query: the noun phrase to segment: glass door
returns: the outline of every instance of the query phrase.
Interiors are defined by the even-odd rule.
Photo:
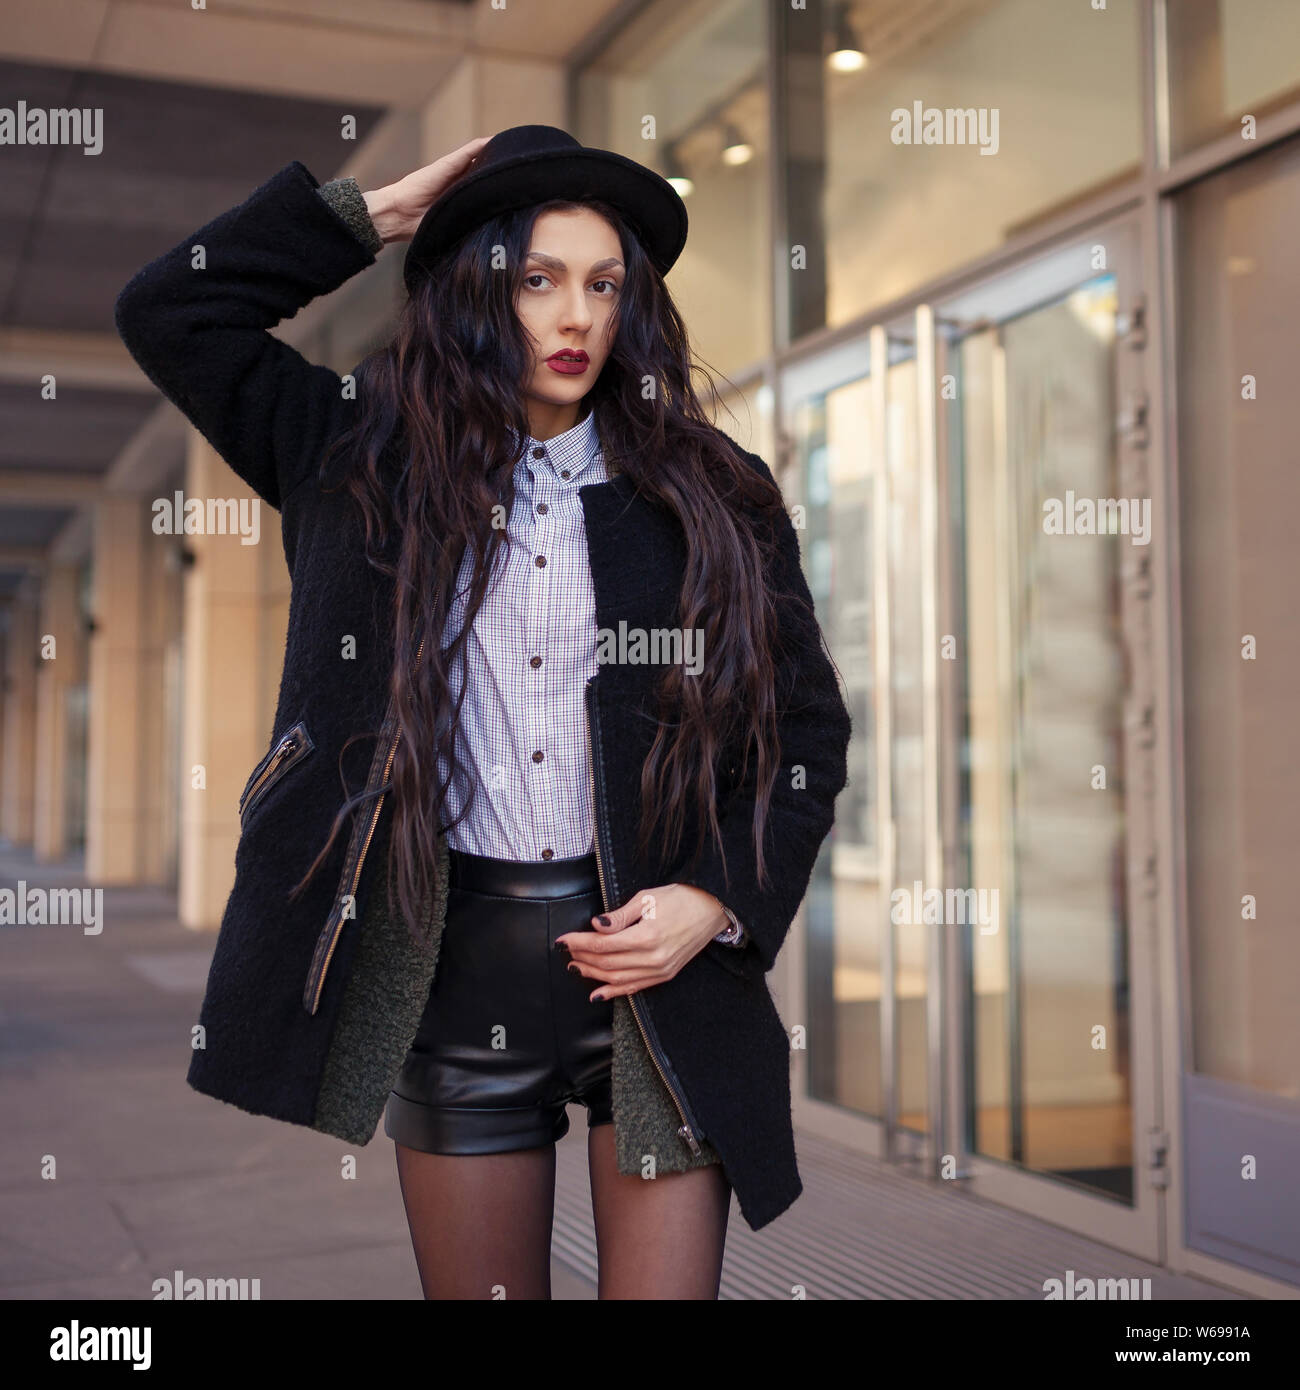
[[[944,723],[956,764],[946,803],[951,872],[967,903],[966,924],[945,926],[959,952],[960,998],[950,1000],[957,1078],[955,1120],[975,1188],[1157,1259],[1160,1174],[1150,1172],[1157,1105],[1154,984],[1146,970],[1155,928],[1146,871],[1153,837],[1151,657],[1147,583],[1158,551],[1145,466],[1147,428],[1135,234],[1125,223],[936,307],[941,371],[952,405],[944,408],[951,626]]]
[[[897,881],[923,876],[927,852],[927,725],[924,708],[923,549],[916,544],[927,485],[918,428],[919,369],[913,323],[909,318],[784,373],[780,397],[792,447],[790,474],[782,480],[801,532],[804,561],[823,629],[840,670],[854,726],[849,753],[849,783],[838,800],[836,821],[807,894],[802,936],[793,949],[795,1015],[812,1021],[796,1054],[796,1118],[892,1158],[917,1153],[932,1126],[933,1072],[930,1042],[933,951],[924,924],[899,921],[890,896]]]
[[[804,903],[803,930],[789,952],[791,1015],[813,1021],[796,1043],[797,1092],[854,1114],[876,1117],[881,1113],[881,1011],[883,963],[878,926],[881,913],[881,821],[877,804],[876,709],[875,516],[877,410],[871,387],[868,342],[863,337],[807,365],[786,370],[781,383],[782,416],[793,442],[790,467],[781,481],[799,533],[807,577],[824,632],[843,679],[854,730],[849,750],[849,781],[838,800],[835,826],[823,849]]]
[[[1154,982],[1146,966],[1154,938],[1151,649],[1147,595],[1158,550],[1145,471],[1146,411],[1135,231],[1127,222],[894,322],[782,372],[778,399],[790,466],[781,480],[801,533],[806,572],[854,720],[849,777],[794,935],[781,1000],[796,1029],[795,1118],[800,1125],[891,1159],[918,1161],[929,1175],[961,1178],[988,1195],[1156,1259],[1159,1192]]]

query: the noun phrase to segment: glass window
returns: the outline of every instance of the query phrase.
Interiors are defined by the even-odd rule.
[[[1258,117],[1300,95],[1300,5],[1294,0],[1179,0],[1167,7],[1170,132],[1171,153],[1176,156],[1229,131],[1240,130],[1243,115]]]
[[[793,340],[827,324],[841,324],[991,250],[1011,237],[1140,168],[1139,41],[1137,0],[1110,0],[1104,10],[1032,0],[954,0],[944,5],[917,5],[911,0],[809,0],[806,10],[779,5],[778,57],[784,102],[790,336]]]
[[[1294,230],[1300,218],[1300,140],[1191,187],[1180,199],[1177,218],[1180,556],[1181,568],[1187,900],[1195,1073],[1300,1099],[1300,1019],[1294,985],[1300,965],[1293,890],[1294,831],[1300,820],[1300,738],[1295,717],[1295,692],[1300,683],[1300,646],[1297,642],[1295,517],[1300,509],[1300,473],[1295,466],[1292,372],[1300,293]]]
[[[686,248],[666,280],[687,324],[696,355],[708,366],[730,375],[761,360],[770,351],[769,150],[765,6],[758,0],[730,0],[706,6],[675,0],[661,0],[643,10],[577,78],[577,135],[583,142],[616,151],[674,179],[688,210],[690,228]]]
[[[846,380],[842,371],[801,386],[785,382],[795,462],[791,483],[805,571],[829,649],[844,680],[854,730],[849,749],[849,783],[837,799],[835,824],[806,894],[806,1016],[820,1021],[809,1035],[807,1095],[870,1115],[881,1114],[881,1000],[884,987],[881,942],[884,903],[888,885],[876,812],[874,559],[875,421],[870,381],[864,373]],[[856,345],[857,373],[867,371],[866,343]]]

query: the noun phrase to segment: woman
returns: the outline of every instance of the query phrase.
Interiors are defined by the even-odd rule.
[[[292,590],[284,669],[271,745],[244,787],[235,879],[214,955],[188,1079],[200,1092],[365,1145],[384,1114],[426,1297],[548,1298],[555,1151],[570,1100],[585,1104],[601,1297],[717,1298],[731,1189],[757,1230],[800,1194],[790,1118],[789,1041],[766,984],[845,785],[849,720],[800,569],[798,542],[769,468],[709,424],[694,392],[687,336],[662,279],[686,241],[685,206],[657,173],[549,127],[525,126],[472,142],[393,185],[363,194],[348,178],[321,186],[297,161],[136,275],[117,300],[117,328],[142,368],[262,499],[279,510]],[[382,244],[405,241],[408,296],[394,338],[345,377],[310,363],[266,330],[371,264]]]

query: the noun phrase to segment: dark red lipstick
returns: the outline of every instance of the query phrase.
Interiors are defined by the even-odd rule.
[[[589,365],[589,359],[587,353],[580,349],[563,349],[553,354],[546,359],[547,365],[561,374],[576,375],[584,373]]]

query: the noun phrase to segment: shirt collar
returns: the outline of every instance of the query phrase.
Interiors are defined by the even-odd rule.
[[[569,477],[561,481],[572,482],[600,455],[600,443],[593,410],[588,410],[587,414],[568,430],[545,441],[538,440],[530,436],[526,439],[522,459],[534,473],[543,468],[548,468],[554,478],[559,479],[562,472],[567,470]],[[540,458],[535,452],[539,449],[544,452]]]

